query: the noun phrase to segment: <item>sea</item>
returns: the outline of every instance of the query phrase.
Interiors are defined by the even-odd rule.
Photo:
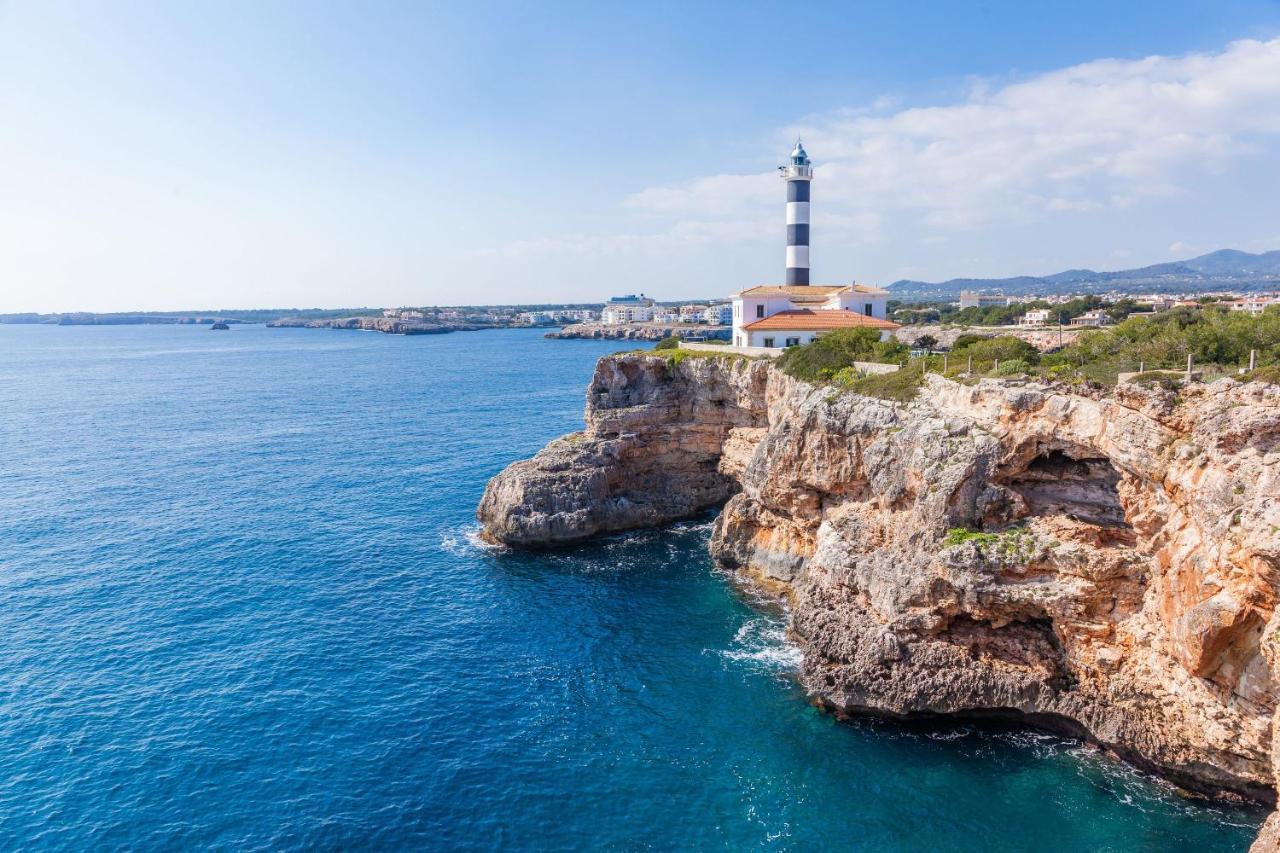
[[[623,342],[546,340],[538,330],[501,330],[412,337],[353,331],[190,326],[63,327],[0,325],[0,848],[15,850],[478,850],[1245,851],[1265,814],[1258,808],[1209,804],[1180,793],[1072,740],[1023,728],[954,723],[919,728],[875,720],[841,722],[813,707],[794,678],[800,662],[777,602],[754,597],[708,559],[709,517],[542,554],[510,551],[481,544],[473,512],[488,478],[556,436],[581,428],[585,389],[597,358],[625,347]]]

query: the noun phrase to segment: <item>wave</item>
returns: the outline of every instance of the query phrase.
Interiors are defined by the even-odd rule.
[[[508,551],[508,547],[487,541],[481,537],[482,527],[479,523],[471,523],[441,531],[439,545],[440,549],[454,556],[474,556],[477,552],[490,553],[499,553]]]
[[[798,673],[803,661],[803,652],[788,639],[784,623],[765,617],[754,617],[746,621],[737,631],[729,648],[716,651],[722,658],[739,663],[745,663],[773,673]]]

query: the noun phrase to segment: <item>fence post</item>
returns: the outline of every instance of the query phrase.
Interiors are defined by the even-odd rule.
[[[994,363],[993,372],[998,374],[999,363],[999,359],[998,358],[993,361],[995,362]]]
[[[1144,361],[1140,361],[1139,369],[1139,373],[1144,373],[1145,371],[1145,363]]]
[[[1187,381],[1190,381],[1193,367],[1193,356],[1189,353],[1187,357],[1187,366],[1186,371],[1187,377]]]
[[[972,374],[973,368],[972,360],[972,356],[969,356],[968,359],[967,373]]]
[[[943,359],[943,367],[942,372],[944,376],[947,372],[948,366],[948,356],[944,352]]]
[[[1256,368],[1256,349],[1251,349],[1250,353],[1249,362],[1249,370],[1251,371]]]

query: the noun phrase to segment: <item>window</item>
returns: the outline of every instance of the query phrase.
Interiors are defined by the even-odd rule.
[[[864,316],[873,316],[873,304],[867,302],[864,306]]]
[[[760,304],[756,306],[756,318],[764,318],[764,304]]]
[[[798,346],[800,343],[800,337],[789,337],[785,339],[785,346],[787,347]]]
[[[774,348],[774,343],[775,339],[771,337],[767,337],[763,339],[763,346],[766,348]]]

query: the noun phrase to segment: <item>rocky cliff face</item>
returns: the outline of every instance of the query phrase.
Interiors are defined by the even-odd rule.
[[[1174,393],[1126,386],[1109,395],[1087,395],[1025,383],[983,381],[970,387],[933,376],[914,404],[893,404],[789,380],[765,363],[691,359],[671,368],[660,357],[628,356],[602,359],[589,393],[586,432],[559,441],[492,480],[479,511],[488,537],[515,545],[548,545],[621,528],[660,523],[725,500],[711,545],[715,558],[790,598],[793,636],[805,652],[804,686],[836,714],[1001,714],[1076,733],[1188,787],[1272,800],[1274,788],[1273,730],[1280,662],[1280,623],[1275,615],[1280,579],[1280,387],[1227,380]]]
[[[532,459],[516,463],[490,482],[478,510],[487,539],[526,548],[562,544],[605,532],[660,524],[686,517],[725,501],[738,487],[736,478],[718,464],[733,433],[744,428],[760,430],[767,421],[762,403],[769,370],[766,364],[738,362],[736,371],[713,359],[692,359],[672,371],[664,358],[627,356],[601,359],[587,394],[586,431],[555,440]]]

